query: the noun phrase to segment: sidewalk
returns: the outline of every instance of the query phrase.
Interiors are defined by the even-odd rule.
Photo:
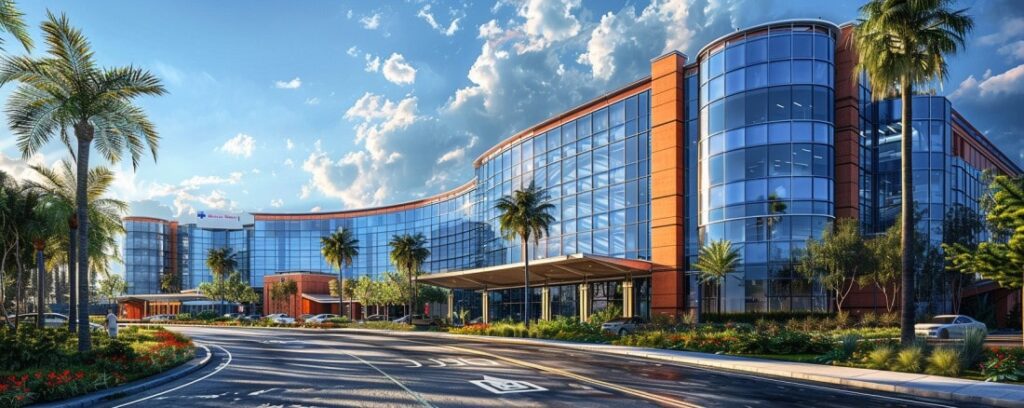
[[[1024,386],[928,375],[782,361],[703,353],[635,347],[582,343],[554,340],[465,335],[431,332],[413,332],[358,329],[330,329],[337,332],[356,332],[411,337],[430,337],[482,341],[498,343],[551,346],[593,352],[642,358],[749,373],[839,385],[848,387],[904,394],[927,398],[935,398],[974,404],[984,404],[1012,408],[1024,408]]]

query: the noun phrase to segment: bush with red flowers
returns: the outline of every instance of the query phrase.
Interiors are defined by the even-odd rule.
[[[25,325],[16,330],[0,327],[0,407],[18,407],[34,403],[59,400],[118,385],[173,368],[194,357],[194,348],[190,339],[162,328],[146,328],[132,327],[125,329],[117,339],[111,339],[104,333],[93,333],[93,351],[78,354],[75,338],[64,329],[37,329],[30,325]]]

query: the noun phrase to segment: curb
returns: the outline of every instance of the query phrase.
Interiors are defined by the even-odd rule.
[[[212,351],[204,346],[199,346],[206,350],[206,356],[201,358],[196,357],[179,367],[138,380],[134,382],[61,401],[56,401],[32,406],[43,408],[74,408],[89,407],[105,401],[132,395],[166,384],[190,374],[206,366],[212,358]]]
[[[418,331],[403,331],[351,328],[335,328],[331,329],[272,327],[185,325],[166,325],[181,327],[219,327],[307,331],[327,333],[358,333],[384,335],[399,337],[429,337],[524,345],[541,345],[583,351],[664,361],[705,368],[715,368],[753,375],[792,379],[865,390],[878,391],[973,404],[984,404],[1006,408],[1024,408],[1024,386],[1011,385],[945,377],[934,377],[937,381],[928,387],[916,386],[910,383],[914,380],[872,380],[858,378],[879,374],[905,374],[878,370],[858,369],[861,373],[850,377],[843,377],[807,372],[800,372],[778,367],[766,367],[765,364],[802,364],[819,369],[833,366],[805,363],[796,363],[729,355],[718,355],[703,353],[590,343],[582,343],[559,340],[468,335],[458,335],[440,332]],[[950,391],[937,389],[940,381],[964,381],[964,385]],[[960,393],[968,388],[975,392],[971,394]],[[915,379],[930,377],[920,373]],[[704,356],[723,357],[716,360]]]

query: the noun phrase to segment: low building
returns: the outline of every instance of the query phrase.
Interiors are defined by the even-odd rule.
[[[330,294],[330,282],[337,279],[337,275],[314,272],[282,272],[272,275],[265,276],[262,285],[264,291],[263,314],[284,313],[295,317],[307,314],[313,315],[327,313],[342,315],[339,306],[339,298]],[[294,282],[297,291],[293,294],[286,295],[282,298],[276,298],[274,290],[275,285],[285,284],[287,282]],[[343,314],[347,315],[350,307],[353,308],[352,312],[355,319],[361,318],[361,308],[359,303],[345,298],[345,310]]]

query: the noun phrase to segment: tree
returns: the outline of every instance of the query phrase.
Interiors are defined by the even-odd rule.
[[[280,310],[281,302],[287,301],[290,304],[293,296],[298,293],[297,284],[294,280],[287,280],[282,278],[279,283],[273,284],[270,290],[271,299],[274,301]]]
[[[229,273],[228,278],[223,281],[223,293],[224,297],[227,301],[241,305],[255,303],[259,301],[259,296],[252,288],[246,280],[242,279],[241,274],[235,270]]]
[[[848,295],[864,273],[874,268],[874,260],[869,247],[861,235],[858,220],[849,218],[840,218],[825,230],[820,240],[812,239],[808,241],[805,255],[797,265],[797,271],[807,278],[818,282],[832,293],[837,311],[842,312],[842,305]]]
[[[137,168],[147,145],[155,160],[159,139],[157,132],[143,110],[133,103],[134,98],[145,95],[163,95],[165,91],[158,78],[146,71],[135,67],[100,68],[96,64],[91,46],[80,30],[72,27],[64,14],[58,17],[50,13],[42,26],[48,55],[40,58],[4,56],[0,61],[0,85],[17,81],[19,85],[7,100],[9,123],[24,157],[31,157],[55,136],[76,155],[77,172],[76,207],[78,234],[77,248],[89,248],[90,227],[87,200],[90,153],[94,140],[97,152],[113,163],[118,163],[127,149],[133,168]],[[89,257],[78,257],[79,308],[78,343],[79,351],[87,351],[91,346],[88,321],[89,287],[88,283]],[[73,146],[68,130],[73,131],[77,146]]]
[[[77,179],[73,162],[65,158],[53,169],[41,166],[31,166],[40,178],[41,182],[27,182],[27,187],[40,192],[47,205],[51,206],[55,230],[48,238],[47,245],[50,256],[48,269],[57,269],[63,265],[68,269],[68,287],[73,289],[75,278],[74,274],[76,258],[78,254],[75,239],[77,232],[77,220],[75,214]],[[128,204],[122,200],[106,197],[115,179],[113,171],[103,167],[97,167],[89,170],[88,177],[89,188],[87,196],[89,216],[92,226],[89,239],[90,247],[87,251],[92,281],[97,273],[101,273],[106,277],[110,276],[110,263],[121,261],[118,240],[125,232],[121,218],[128,210]],[[77,324],[77,311],[75,307],[69,307],[69,330],[75,331]],[[70,303],[75,305],[76,291],[71,290]]]
[[[897,94],[901,96],[901,169],[901,215],[901,249],[901,298],[902,302],[901,343],[907,347],[914,342],[915,301],[914,296],[913,222],[912,149],[911,141],[913,112],[912,98],[915,86],[946,80],[947,74],[946,55],[952,55],[965,46],[965,37],[973,28],[973,20],[965,14],[966,10],[951,10],[952,0],[872,0],[860,8],[861,17],[855,27],[854,38],[858,59],[854,75],[865,72],[874,100],[882,100]]]
[[[530,324],[530,315],[529,248],[531,241],[535,246],[539,240],[549,234],[550,227],[556,220],[550,213],[554,208],[553,204],[546,202],[549,198],[547,192],[538,188],[532,181],[527,188],[514,191],[511,195],[500,198],[494,207],[499,213],[499,222],[500,230],[504,238],[510,241],[519,238],[521,247],[521,254],[524,264],[524,287],[523,320],[527,328]]]
[[[390,255],[391,261],[402,276],[407,278],[407,285],[405,292],[407,303],[407,313],[412,314],[417,306],[416,278],[419,274],[422,266],[430,256],[430,251],[426,246],[426,239],[421,232],[414,235],[408,234],[394,235],[389,243],[391,248]]]
[[[230,246],[221,248],[212,248],[208,251],[205,264],[210,270],[214,281],[221,280],[226,274],[235,270],[238,264],[237,255]]]
[[[699,273],[699,286],[711,281],[715,281],[719,284],[718,307],[720,314],[722,311],[722,298],[724,294],[722,288],[725,279],[728,274],[734,272],[741,262],[741,257],[738,249],[732,247],[731,242],[726,240],[721,240],[708,243],[700,249],[697,262],[693,266]],[[696,317],[698,323],[700,318],[700,311],[702,299],[698,295],[698,310]]]
[[[983,202],[987,210],[986,222],[989,229],[997,239],[980,243],[974,251],[965,245],[956,243],[944,246],[947,258],[955,269],[963,273],[972,274],[976,273],[987,279],[994,281],[1004,288],[1020,288],[1024,296],[1024,176],[1009,177],[1001,174],[992,180],[988,199]]]
[[[367,305],[373,304],[374,300],[375,283],[369,276],[363,275],[351,285],[348,286],[352,288],[351,299],[357,300],[363,307],[364,312],[361,314],[365,315],[365,310]]]
[[[344,297],[346,290],[345,285],[344,268],[351,267],[353,260],[359,254],[358,239],[355,238],[350,229],[339,228],[336,232],[321,238],[321,252],[328,264],[339,270],[339,279],[342,286],[341,291],[334,290],[339,298],[339,312],[343,314],[344,308]],[[351,306],[349,308],[349,318],[354,319]]]
[[[952,245],[959,245],[964,249],[971,252],[976,251],[979,244],[979,235],[985,228],[984,218],[976,211],[962,204],[954,204],[947,211],[944,217],[943,228],[943,250]],[[943,275],[952,290],[952,310],[954,314],[959,314],[962,301],[962,290],[971,280],[974,274],[964,274],[957,270],[947,257]]]
[[[873,259],[874,267],[861,276],[859,282],[861,286],[873,285],[878,288],[884,298],[886,311],[891,313],[895,307],[900,286],[901,258],[901,237],[900,222],[896,223],[882,234],[871,239],[866,243]]]
[[[115,303],[117,297],[123,295],[127,290],[127,282],[119,275],[115,274],[111,274],[101,281],[98,286],[97,291],[99,295],[108,299],[110,303]]]

